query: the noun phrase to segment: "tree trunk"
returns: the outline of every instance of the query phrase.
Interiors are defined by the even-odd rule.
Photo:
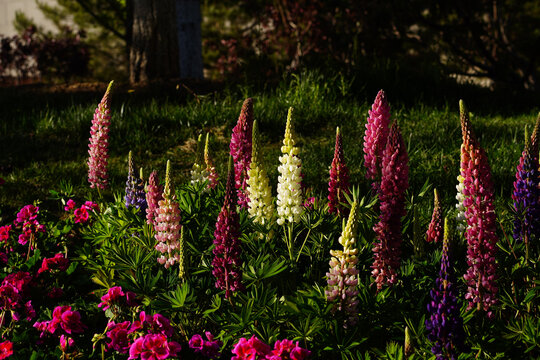
[[[176,0],[177,36],[178,35],[180,76],[182,78],[199,79],[203,79],[203,68],[201,42],[201,13],[199,0]]]
[[[176,28],[174,0],[133,0],[133,18],[132,39],[130,55],[130,83],[147,82],[151,80],[161,80],[179,77],[179,54]]]

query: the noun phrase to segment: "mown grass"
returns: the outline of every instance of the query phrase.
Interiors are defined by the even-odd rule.
[[[329,166],[332,161],[335,127],[339,125],[344,135],[344,148],[353,183],[368,192],[369,186],[364,176],[362,144],[366,118],[377,91],[355,91],[355,80],[339,75],[328,78],[318,73],[289,76],[274,88],[256,89],[245,87],[231,87],[224,90],[195,95],[185,91],[169,90],[158,93],[120,88],[113,91],[110,139],[110,171],[112,192],[105,195],[111,197],[113,192],[123,192],[127,169],[127,153],[132,149],[136,165],[143,167],[146,175],[155,168],[163,176],[166,160],[171,159],[175,184],[186,181],[195,156],[195,138],[199,133],[209,131],[212,135],[211,151],[215,157],[219,172],[223,175],[231,131],[237,119],[244,98],[253,96],[255,118],[259,121],[263,139],[262,154],[272,182],[276,185],[278,159],[288,107],[294,106],[294,126],[300,142],[305,180],[312,194],[325,196]],[[40,198],[46,207],[50,189],[59,191],[72,185],[76,194],[82,197],[97,196],[88,187],[86,166],[89,131],[94,110],[103,92],[52,93],[17,89],[1,89],[0,155],[0,175],[6,182],[0,189],[0,216],[7,220],[22,206]],[[399,100],[412,98],[385,88],[392,110],[392,115],[400,124],[410,159],[411,194],[417,193],[426,181],[439,189],[446,207],[453,206],[461,140],[458,112],[458,96],[454,95],[435,104]],[[506,205],[510,196],[515,170],[524,142],[524,127],[532,131],[538,108],[511,109],[506,104],[499,113],[496,100],[491,107],[483,90],[477,109],[476,100],[469,88],[463,97],[472,112],[473,127],[490,160],[499,201]],[[431,195],[423,201],[431,203]]]

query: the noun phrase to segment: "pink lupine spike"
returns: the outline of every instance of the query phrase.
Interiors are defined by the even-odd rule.
[[[334,156],[331,166],[330,172],[329,193],[328,197],[329,203],[329,212],[337,214],[342,217],[348,216],[348,208],[342,204],[345,200],[345,194],[350,194],[348,169],[345,163],[343,152],[342,137],[338,127],[336,131],[336,138]]]
[[[249,98],[244,101],[237,124],[233,129],[230,145],[230,154],[233,158],[235,171],[235,186],[237,190],[238,198],[238,203],[241,208],[248,208],[249,201],[247,193],[247,180],[248,176],[247,172],[250,168],[252,144],[253,109],[253,102],[251,98]]]
[[[437,243],[442,241],[444,233],[443,232],[443,225],[442,210],[440,205],[438,193],[436,189],[434,191],[434,206],[431,223],[430,222],[426,237],[426,242],[433,242]]]
[[[90,132],[91,135],[89,143],[89,158],[87,163],[89,168],[88,179],[91,188],[105,189],[108,185],[108,145],[110,118],[110,92],[113,82],[111,80],[104,96],[95,111]]]
[[[159,207],[158,202],[163,199],[162,195],[163,191],[163,187],[159,185],[157,171],[153,171],[150,175],[149,178],[146,191],[146,199],[148,207],[146,208],[147,218],[147,223],[156,226],[157,211]]]

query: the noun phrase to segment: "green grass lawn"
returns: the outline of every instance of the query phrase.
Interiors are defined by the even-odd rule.
[[[127,154],[132,149],[136,166],[143,166],[146,177],[154,168],[163,176],[167,158],[172,161],[174,180],[178,184],[187,180],[195,155],[195,138],[200,133],[211,132],[211,147],[220,175],[224,174],[231,131],[237,119],[244,97],[254,97],[254,111],[263,139],[262,154],[272,182],[276,185],[279,150],[284,131],[287,109],[291,106],[295,107],[294,126],[299,137],[306,184],[315,195],[326,196],[328,169],[332,160],[335,129],[338,125],[344,134],[344,150],[353,183],[365,191],[369,189],[363,166],[363,137],[367,115],[376,94],[366,90],[358,94],[344,77],[325,78],[317,73],[290,77],[271,89],[251,90],[246,87],[230,88],[195,96],[183,90],[150,91],[120,87],[113,90],[110,141],[110,173],[113,192],[123,192],[127,171]],[[6,182],[0,189],[0,216],[9,219],[21,206],[39,199],[46,203],[50,190],[60,191],[71,185],[78,196],[91,196],[87,180],[88,137],[93,113],[104,92],[105,85],[97,91],[61,92],[21,89],[1,89],[0,105],[2,109],[0,128],[0,175]],[[417,193],[426,181],[439,189],[446,207],[453,206],[461,140],[458,107],[459,96],[454,95],[435,104],[399,100],[412,98],[385,88],[391,107],[392,117],[399,122],[410,158],[411,195]],[[498,110],[497,100],[490,106],[485,92],[477,99],[470,90],[463,97],[472,113],[473,126],[481,144],[486,150],[493,170],[497,196],[506,203],[510,196],[515,170],[524,142],[524,129],[532,130],[538,109],[525,107],[510,111],[507,103]]]

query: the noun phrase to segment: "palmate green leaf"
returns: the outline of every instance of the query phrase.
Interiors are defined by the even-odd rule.
[[[111,244],[111,246],[106,249],[105,256],[114,263],[114,268],[120,271],[132,270],[133,271],[143,268],[151,268],[155,263],[156,254],[134,244],[126,239],[122,239],[120,242]]]
[[[286,259],[279,259],[272,262],[269,254],[264,255],[259,255],[252,263],[251,261],[246,270],[243,274],[244,281],[248,282],[248,287],[258,284],[263,280],[277,275],[287,269]]]
[[[131,272],[127,273],[125,280],[129,286],[135,293],[145,295],[149,297],[154,298],[159,291],[163,289],[158,289],[157,284],[161,278],[163,274],[161,269],[156,272],[145,269],[138,268],[134,274]]]
[[[192,311],[194,310],[193,306],[196,300],[196,297],[188,282],[186,282],[181,285],[178,285],[176,289],[167,293],[160,295],[159,298],[167,302],[170,308],[179,309],[186,308],[185,311]]]

